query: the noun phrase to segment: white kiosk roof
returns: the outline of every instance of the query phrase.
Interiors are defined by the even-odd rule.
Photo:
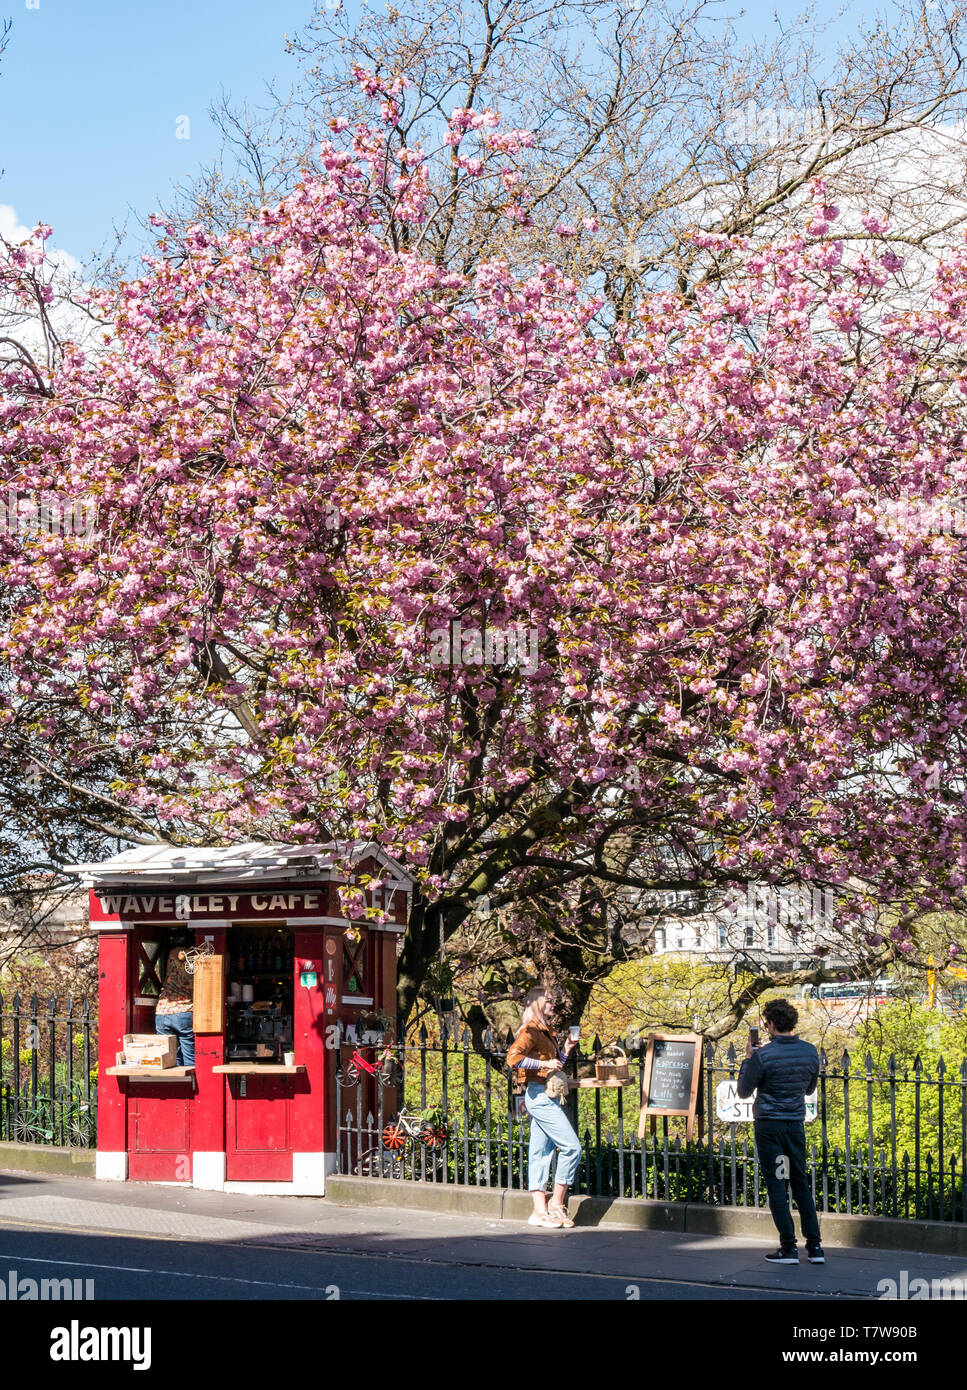
[[[336,877],[335,866],[347,859],[355,863],[372,856],[392,875],[394,883],[408,890],[416,880],[375,842],[349,842],[312,845],[295,845],[279,843],[250,842],[222,847],[183,848],[163,845],[138,846],[103,861],[65,866],[65,871],[79,876],[86,887],[123,886],[135,882],[176,882],[187,886],[264,879],[275,881]]]

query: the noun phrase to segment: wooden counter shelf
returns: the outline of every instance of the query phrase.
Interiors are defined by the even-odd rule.
[[[610,1080],[603,1080],[595,1078],[582,1078],[578,1079],[568,1078],[569,1089],[584,1089],[621,1088],[630,1086],[635,1084],[636,1078],[630,1078],[626,1081]]]
[[[160,1081],[185,1081],[195,1076],[195,1067],[185,1067],[155,1068],[133,1065],[117,1065],[106,1069],[106,1075],[153,1082]]]
[[[212,1068],[214,1074],[242,1075],[277,1074],[294,1075],[303,1073],[307,1070],[304,1064],[289,1065],[253,1062],[236,1062],[221,1065],[217,1065]]]

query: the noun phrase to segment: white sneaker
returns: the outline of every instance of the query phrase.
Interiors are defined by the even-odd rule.
[[[549,1212],[535,1213],[529,1216],[527,1224],[531,1226],[539,1227],[545,1229],[558,1229],[562,1227],[563,1223],[559,1217],[553,1215]]]
[[[558,1219],[560,1225],[567,1229],[573,1228],[575,1224],[565,1208],[558,1206],[550,1205],[548,1209],[549,1213],[554,1217]]]

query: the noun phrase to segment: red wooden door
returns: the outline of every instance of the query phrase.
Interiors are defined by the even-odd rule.
[[[227,1076],[228,1092],[226,1108],[226,1181],[293,1181],[292,1100],[292,1077],[284,1074],[267,1074],[263,1076],[249,1073],[244,1076],[234,1075]]]
[[[190,1182],[192,1177],[190,1118],[194,1083],[187,1077],[184,1082],[128,1082],[130,1147],[128,1165],[128,1178],[134,1181]]]

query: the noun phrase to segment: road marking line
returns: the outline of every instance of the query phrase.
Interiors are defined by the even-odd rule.
[[[315,1293],[326,1292],[326,1287],[246,1279],[237,1277],[195,1273],[181,1270],[168,1270],[146,1267],[115,1266],[87,1261],[64,1259],[53,1260],[27,1256],[13,1252],[0,1250],[0,1258],[59,1267],[71,1266],[87,1269],[97,1269],[186,1278],[203,1279],[272,1288],[301,1290]],[[369,1297],[423,1301],[446,1301],[432,1296],[400,1295],[345,1289],[347,1293],[364,1295]]]

